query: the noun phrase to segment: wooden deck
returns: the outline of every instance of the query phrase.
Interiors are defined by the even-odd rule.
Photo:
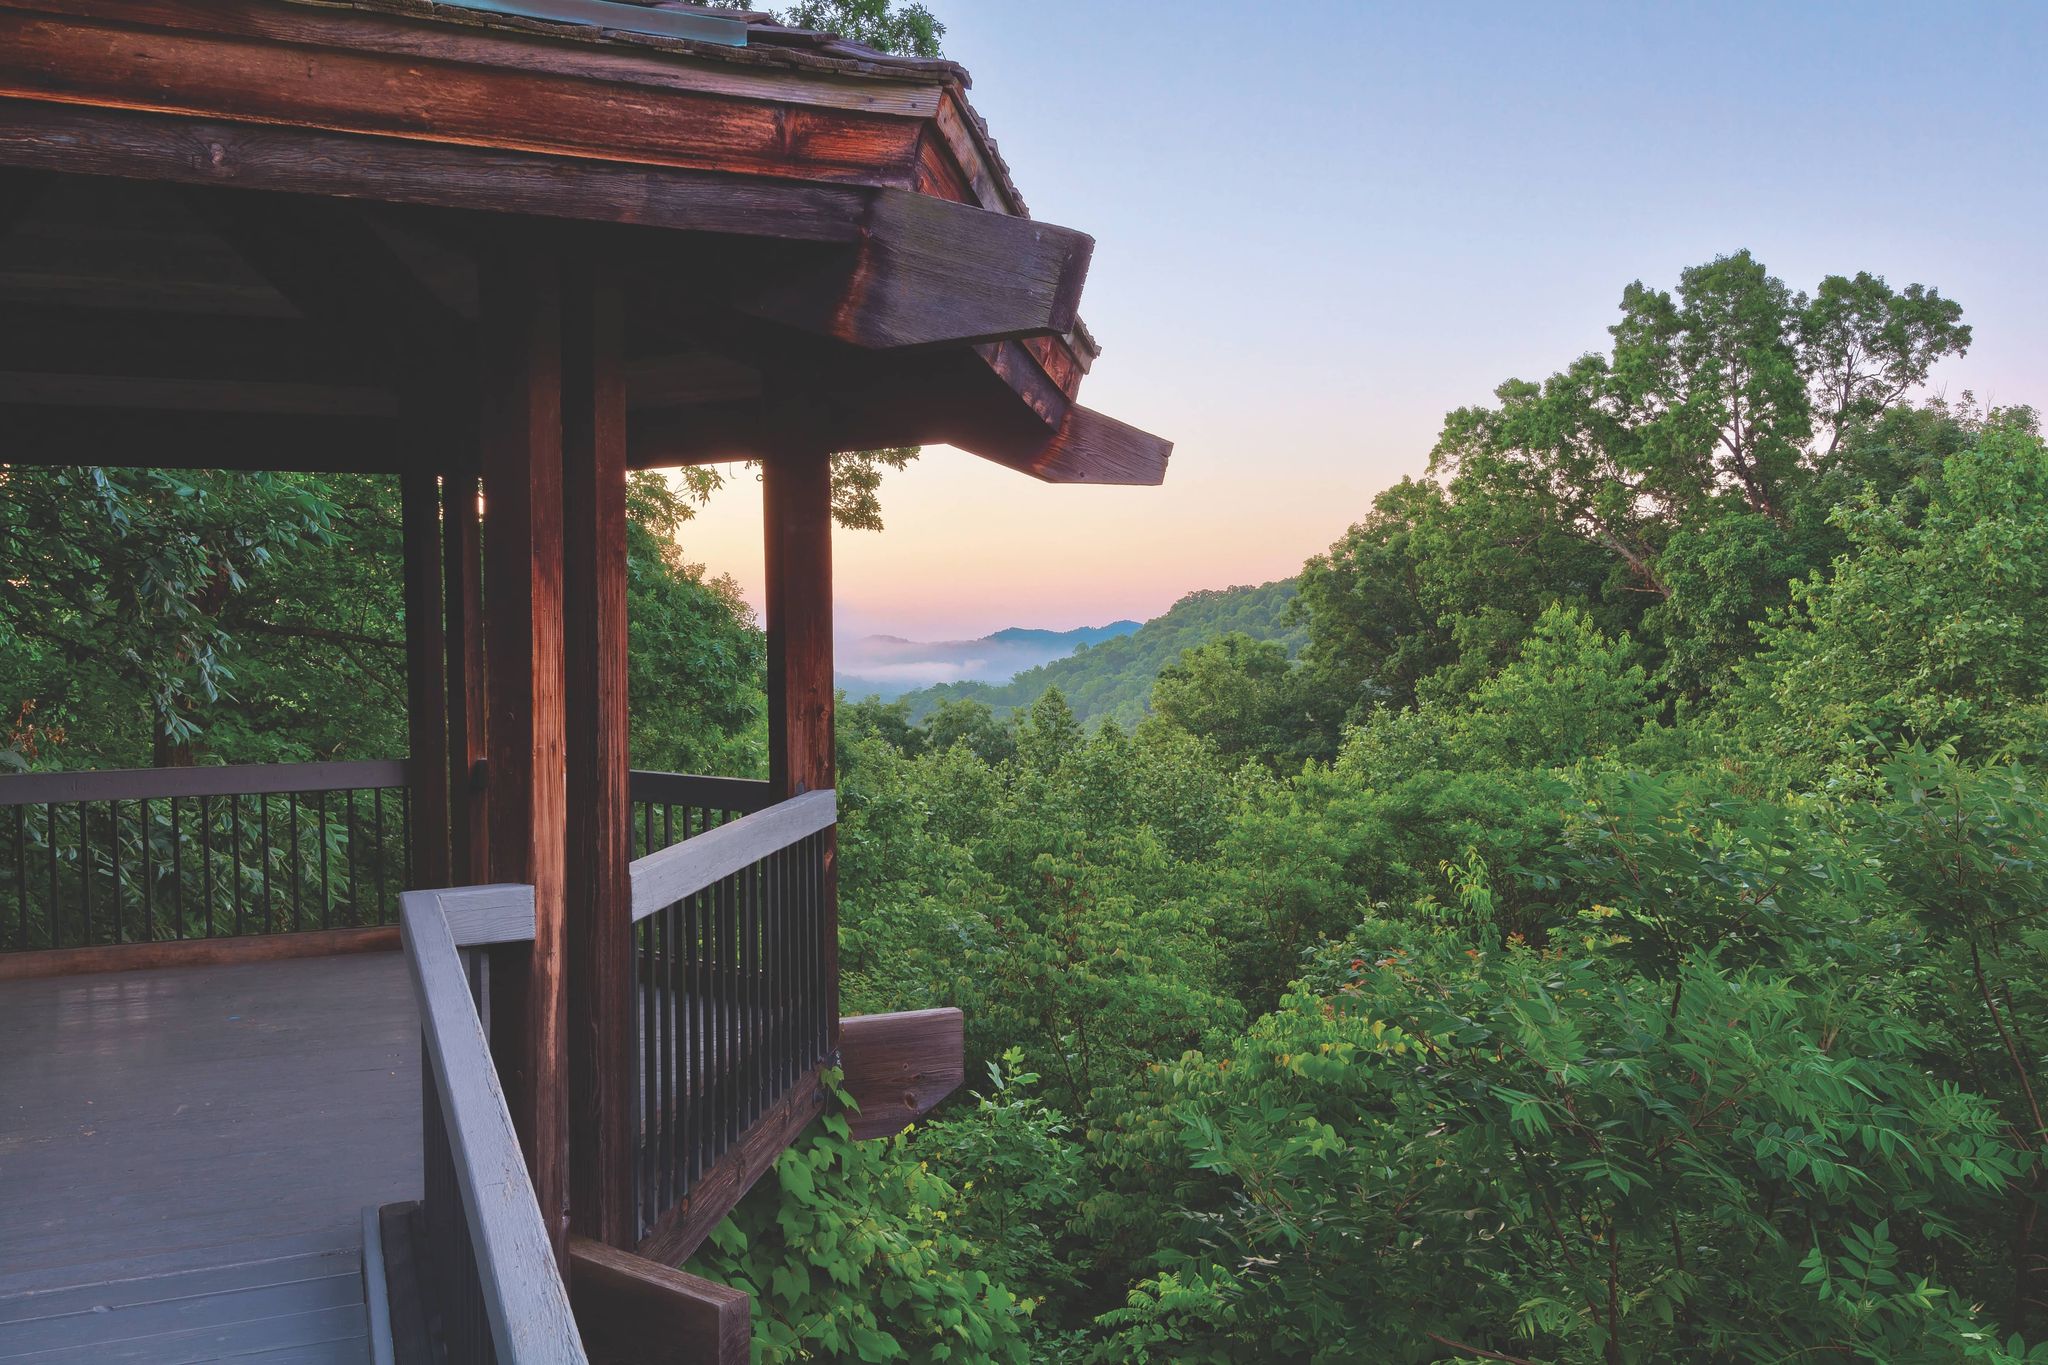
[[[0,1360],[37,1362],[237,1360],[351,1362],[370,1360],[360,1277],[363,1209],[420,1196],[419,1024],[403,962],[395,952],[366,955],[93,975],[0,984]]]

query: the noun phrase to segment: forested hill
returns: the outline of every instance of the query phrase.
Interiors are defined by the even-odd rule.
[[[1059,688],[1081,723],[1091,729],[1106,718],[1130,727],[1143,717],[1159,670],[1179,660],[1182,651],[1234,633],[1282,643],[1293,656],[1305,639],[1305,629],[1291,619],[1288,609],[1296,593],[1296,581],[1289,579],[1264,584],[1193,592],[1177,601],[1165,614],[1147,621],[1134,633],[1080,648],[1072,655],[1022,672],[1006,684],[946,683],[906,693],[912,724],[921,721],[943,702],[967,699],[979,701],[1002,713],[1028,706],[1050,688]]]

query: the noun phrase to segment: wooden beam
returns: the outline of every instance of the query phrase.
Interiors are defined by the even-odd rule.
[[[830,463],[828,450],[800,439],[767,456],[763,461],[770,778],[778,800],[834,786],[832,581]]]
[[[582,1236],[572,1236],[569,1243],[570,1299],[592,1365],[747,1365],[751,1340],[751,1298],[746,1292],[697,1277]]]
[[[319,930],[233,937],[0,953],[0,982],[59,976],[270,961],[366,952],[395,951],[400,946],[397,926]]]
[[[784,414],[790,427],[764,464],[764,503],[770,762],[770,783],[780,799],[835,787],[834,705],[830,458],[803,428],[803,413]],[[832,1021],[830,1046],[837,1043],[839,994],[836,830],[827,830],[822,837],[821,871],[823,975],[827,984],[824,1017]]]
[[[926,1114],[961,1085],[964,1078],[964,1016],[959,1009],[941,1008],[890,1014],[849,1017],[841,1021],[840,1043],[845,1092],[859,1105],[859,1112],[848,1116],[852,1135],[858,1139],[884,1138],[898,1132]]]
[[[1154,486],[1163,483],[1173,443],[1091,409],[1075,405],[1069,408],[1057,432],[1037,450],[1021,456],[968,445],[969,450],[1048,482]]]
[[[413,470],[401,476],[404,617],[407,671],[407,714],[412,790],[410,802],[412,861],[410,887],[441,887],[450,883],[448,771],[442,760],[447,744],[447,709],[441,567],[440,488],[435,474]]]
[[[771,1167],[776,1159],[824,1108],[825,1093],[812,1072],[803,1077],[693,1184],[689,1193],[663,1213],[637,1247],[637,1255],[666,1264],[681,1264]]]
[[[393,419],[330,417],[319,418],[273,413],[207,412],[55,407],[30,404],[0,404],[0,461],[44,465],[112,465],[239,469],[398,473],[407,467],[398,423]]]
[[[334,343],[331,334],[304,320],[101,308],[68,308],[0,300],[0,370],[65,375],[96,375],[320,386],[339,389],[371,388],[382,382],[371,360],[359,351]],[[387,397],[385,411],[395,410]]]
[[[287,194],[208,190],[187,192],[184,201],[284,298],[309,319],[337,329],[346,345],[391,360],[395,374],[409,378],[446,369],[454,358],[469,354],[468,323],[442,306],[426,282],[361,216],[359,207],[331,199]]]
[[[635,1156],[634,937],[628,867],[631,860],[627,691],[626,424],[623,297],[618,279],[601,262],[582,256],[569,263],[563,298],[563,533],[568,785],[567,936],[571,1226],[612,1247],[630,1245],[637,1231],[633,1201]]]
[[[236,379],[197,379],[62,373],[39,371],[0,371],[0,405],[183,412],[221,412],[287,416],[389,418],[397,415],[398,402],[390,392],[379,389],[318,383],[276,383]]]
[[[532,40],[509,36],[428,57],[406,52],[362,50],[352,40],[364,17],[330,10],[328,32],[310,30],[320,7],[296,7],[302,37],[281,42],[278,33],[226,32],[210,15],[221,0],[26,0],[34,8],[62,8],[62,16],[21,12],[19,0],[0,3],[0,93],[396,137],[430,144],[503,147],[529,152],[804,179],[865,181],[911,187],[922,120],[859,110],[793,107],[648,84],[624,90],[602,77],[568,70],[517,69],[493,63],[493,49],[532,48]]]
[[[1072,328],[1093,247],[1092,238],[1072,230],[902,191],[876,192],[860,246],[804,273],[783,273],[759,289],[735,295],[734,304],[742,312],[869,349],[968,344],[1062,333]]]
[[[536,931],[532,946],[498,949],[493,959],[493,1047],[547,1226],[559,1252],[567,1232],[566,821],[562,522],[561,320],[560,275],[555,256],[541,245],[521,239],[502,242],[486,262],[481,281],[482,470],[490,875],[493,881],[530,884],[536,891]]]
[[[464,210],[808,242],[859,243],[871,193],[865,186],[766,182],[728,175],[606,160],[581,161],[478,146],[437,144],[303,128],[185,117],[135,110],[95,108],[0,96],[0,164],[180,184],[227,186]]]
[[[617,89],[640,85],[733,97],[929,119],[939,108],[945,73],[903,73],[879,79],[871,72],[857,77],[775,63],[745,64],[706,58],[674,42],[621,33],[622,44],[603,44],[564,34],[558,25],[474,6],[448,7],[413,15],[320,5],[279,6],[272,0],[206,0],[200,4],[148,3],[137,0],[29,0],[27,8],[119,18],[143,14],[151,24],[308,48],[338,46],[411,60],[446,60],[601,81]]]
[[[450,471],[442,481],[444,638],[446,642],[447,742],[445,757],[451,808],[450,841],[451,882],[475,885],[489,880],[488,807],[484,798],[487,755],[485,673],[481,572],[481,511],[476,473]]]

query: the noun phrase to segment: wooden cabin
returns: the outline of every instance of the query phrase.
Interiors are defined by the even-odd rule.
[[[1077,401],[1097,350],[1078,313],[1091,239],[1030,218],[952,63],[883,54],[741,11],[615,0],[0,0],[0,462],[378,472],[403,486],[410,756],[382,762],[0,776],[0,1361],[745,1360],[747,1296],[674,1270],[821,1108],[820,1070],[843,1066],[865,1136],[898,1131],[961,1079],[957,1012],[841,1019],[837,992],[829,456],[838,451],[940,442],[1052,483],[1158,483],[1170,447]],[[624,521],[627,470],[744,458],[763,465],[772,776],[764,782],[628,770]]]

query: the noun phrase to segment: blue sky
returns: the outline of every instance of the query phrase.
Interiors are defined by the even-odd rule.
[[[1603,343],[1622,289],[1633,278],[1668,287],[1682,267],[1748,246],[1795,289],[1862,268],[1960,299],[1977,338],[1971,354],[1936,371],[1937,388],[2048,407],[2048,279],[2040,255],[2048,230],[2048,5],[1622,5],[1113,3],[1109,0],[929,0],[1035,215],[1097,237],[1083,312],[1105,346],[1083,400],[1179,443],[1164,489],[1052,488],[937,447],[883,489],[888,531],[837,537],[840,628],[942,638],[1019,625],[1062,627],[1156,614],[1184,591],[1286,576],[1365,512],[1375,491],[1422,468],[1444,411],[1485,398],[1507,376],[1541,377]],[[759,497],[743,480],[688,535],[690,556],[758,585]]]

